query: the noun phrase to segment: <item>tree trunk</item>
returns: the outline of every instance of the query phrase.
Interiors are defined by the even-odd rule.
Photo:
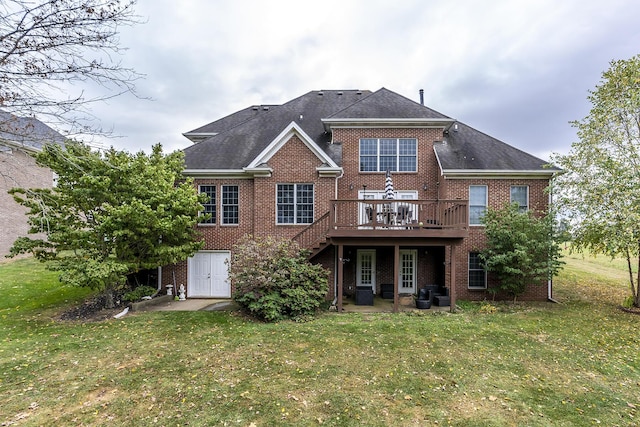
[[[640,286],[640,254],[639,252],[638,261],[638,275],[635,287],[632,283],[632,293],[634,301],[634,306],[636,307],[640,307],[640,293],[638,287],[639,284]]]
[[[112,289],[108,289],[104,291],[105,305],[105,309],[110,309],[115,308],[114,297],[114,293]]]

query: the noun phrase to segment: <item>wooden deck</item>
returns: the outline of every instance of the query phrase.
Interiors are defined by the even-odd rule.
[[[329,241],[358,244],[375,239],[377,243],[385,245],[400,244],[429,243],[448,244],[447,241],[465,239],[468,235],[468,202],[464,200],[358,200],[331,200],[330,210],[293,238],[303,247],[318,250]]]

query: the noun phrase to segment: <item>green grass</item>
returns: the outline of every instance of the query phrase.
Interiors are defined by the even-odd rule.
[[[62,322],[55,319],[58,312],[86,296],[86,291],[62,287],[54,276],[29,259],[0,265],[0,425],[123,425],[334,426],[443,425],[466,426],[531,426],[638,425],[640,401],[640,317],[620,311],[617,306],[627,294],[626,271],[605,259],[571,256],[563,273],[555,282],[555,294],[560,303],[510,304],[461,302],[462,310],[455,314],[327,314],[307,323],[262,324],[252,322],[236,314],[215,312],[147,312],[101,322]]]

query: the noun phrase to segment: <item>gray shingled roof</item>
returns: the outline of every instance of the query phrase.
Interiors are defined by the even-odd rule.
[[[332,91],[313,91],[281,105],[271,106],[248,120],[240,123],[184,150],[186,169],[241,169],[247,166],[292,122],[296,122],[313,141],[340,165],[341,151],[339,146],[329,144],[331,136],[326,133],[321,120],[351,105],[371,93],[367,91],[351,90]],[[223,123],[220,121],[212,123]]]
[[[251,106],[215,121],[183,134],[189,138],[190,135],[207,134],[213,135],[232,128],[248,121],[267,111],[276,105],[257,105],[255,106]]]
[[[0,145],[4,143],[29,149],[36,150],[41,150],[44,144],[49,143],[56,143],[64,146],[65,138],[59,133],[35,118],[29,117],[19,117],[5,111],[0,110]]]
[[[472,171],[541,171],[551,172],[559,170],[547,167],[548,162],[531,155],[462,123],[458,121],[449,131],[444,141],[435,142],[434,148],[443,172],[467,170]]]
[[[384,88],[377,91],[342,110],[339,111],[326,118],[337,119],[337,118],[348,119],[375,118],[394,119],[450,119],[450,118],[438,112],[416,102]]]
[[[187,133],[216,133],[216,135],[184,149],[186,168],[190,170],[238,170],[248,166],[291,122],[295,122],[336,164],[341,165],[342,148],[340,144],[330,144],[331,137],[321,120],[404,119],[440,119],[453,122],[451,118],[382,87],[376,92],[353,90],[334,90],[312,91],[281,105],[250,107]],[[545,167],[546,162],[457,121],[457,132],[453,126],[444,142],[436,142],[435,150],[444,172],[461,170],[478,171],[552,171]]]

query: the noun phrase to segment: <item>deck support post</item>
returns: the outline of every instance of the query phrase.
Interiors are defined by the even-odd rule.
[[[456,302],[456,251],[457,245],[451,245],[451,251],[450,284],[450,312],[453,313],[455,312]]]
[[[394,299],[393,312],[397,314],[399,307],[399,266],[400,260],[399,249],[399,245],[396,244],[394,247]]]
[[[337,302],[337,309],[338,313],[342,313],[343,307],[343,276],[344,264],[343,260],[344,256],[344,248],[342,244],[339,244],[337,250],[338,248],[337,259],[337,296],[336,294]]]

